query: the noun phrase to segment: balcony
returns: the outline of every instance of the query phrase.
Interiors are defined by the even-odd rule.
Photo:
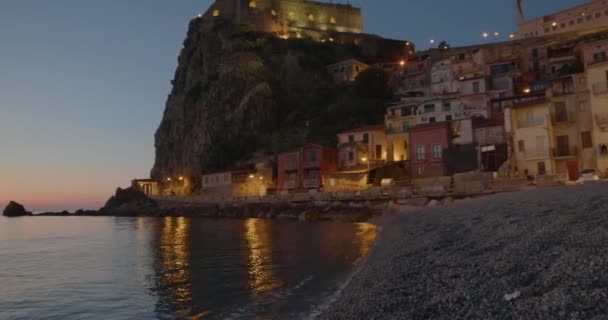
[[[552,149],[552,153],[553,157],[557,159],[562,158],[567,158],[576,157],[578,154],[578,148],[576,147],[557,147],[559,148],[554,148]]]
[[[599,83],[594,83],[592,87],[594,96],[595,95],[599,95],[608,94],[608,82],[597,82]]]
[[[311,169],[320,168],[320,162],[317,158],[317,160],[311,161],[304,161],[302,164],[303,169]]]
[[[311,179],[304,179],[303,182],[303,186],[306,188],[316,188],[320,186],[320,180],[317,178],[313,178]]]
[[[531,151],[526,150],[524,153],[524,156],[526,160],[530,160],[545,159],[550,157],[550,153],[548,149],[544,150],[529,150]]]
[[[523,120],[518,120],[517,123],[517,128],[529,128],[543,126],[545,125],[545,119],[543,118],[536,118],[531,120],[527,119]]]
[[[295,189],[297,185],[297,182],[294,180],[289,180],[284,182],[284,188],[287,189]]]
[[[553,125],[565,124],[565,125],[574,123],[575,121],[575,116],[574,112],[570,111],[566,112],[567,113],[553,114],[551,116],[551,120]]]

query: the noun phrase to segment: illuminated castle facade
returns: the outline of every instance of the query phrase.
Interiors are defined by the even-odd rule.
[[[216,0],[202,16],[203,19],[212,19],[216,17],[225,17],[239,24],[253,24],[258,31],[274,33],[282,37],[304,37],[321,38],[326,34],[337,32],[346,33],[363,33],[363,21],[360,8],[345,4],[324,3],[305,0]]]

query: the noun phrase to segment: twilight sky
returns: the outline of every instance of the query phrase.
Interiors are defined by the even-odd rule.
[[[160,121],[181,46],[189,20],[210,5],[210,0],[0,0],[0,211],[9,200],[19,201],[31,210],[56,210],[100,207],[117,186],[127,186],[132,178],[148,176],[154,157],[153,135]],[[366,31],[391,38],[412,40],[421,49],[428,48],[430,39],[447,41],[453,46],[482,42],[481,32],[501,32],[501,39],[514,29],[514,5],[512,0],[430,0],[420,1],[398,0],[351,0],[352,4],[363,8]],[[527,18],[586,2],[582,0],[523,0]]]

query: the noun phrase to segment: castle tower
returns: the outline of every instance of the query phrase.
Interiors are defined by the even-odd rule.
[[[515,5],[517,20],[517,25],[520,25],[524,23],[525,22],[522,5],[522,0],[515,0]]]

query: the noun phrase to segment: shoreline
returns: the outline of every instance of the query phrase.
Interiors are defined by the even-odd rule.
[[[379,219],[381,230],[368,257],[335,301],[316,318],[320,319],[457,319],[568,318],[573,317],[588,318],[608,314],[608,308],[602,303],[608,294],[597,289],[608,283],[602,272],[608,265],[603,232],[608,228],[606,182],[572,187],[548,188],[530,191],[501,194],[458,202],[453,205],[404,211],[398,208],[393,212],[388,212]],[[590,305],[603,306],[598,309],[586,308]]]

